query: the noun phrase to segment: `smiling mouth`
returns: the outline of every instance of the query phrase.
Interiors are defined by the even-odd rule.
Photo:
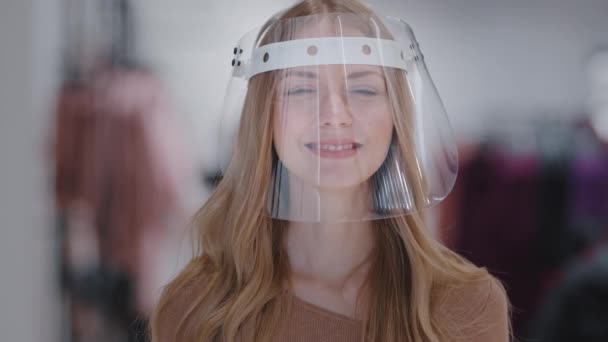
[[[354,142],[353,143],[341,144],[330,144],[308,143],[304,145],[311,150],[316,151],[330,152],[341,151],[351,151],[359,149],[364,145]]]

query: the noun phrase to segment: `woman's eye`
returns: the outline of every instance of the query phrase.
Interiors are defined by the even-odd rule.
[[[306,95],[311,94],[316,92],[316,90],[315,88],[303,87],[297,87],[289,89],[286,92],[288,96],[293,96]]]
[[[355,88],[350,90],[351,93],[354,93],[358,95],[369,96],[374,96],[378,95],[378,92],[376,90],[368,88]]]

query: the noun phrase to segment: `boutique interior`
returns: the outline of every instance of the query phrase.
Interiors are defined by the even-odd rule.
[[[164,286],[183,268],[193,253],[190,221],[223,177],[217,161],[230,152],[218,143],[222,103],[231,70],[232,47],[241,36],[287,4],[278,0],[235,1],[81,0],[11,0],[0,3],[0,35],[3,46],[0,83],[2,171],[0,209],[3,224],[0,254],[3,276],[0,330],[6,341],[94,342],[99,341],[148,341],[148,320]],[[501,280],[509,297],[514,338],[518,341],[608,341],[608,88],[608,0],[475,1],[379,0],[371,3],[381,11],[403,17],[414,29],[451,123],[458,150],[458,178],[448,198],[428,211],[431,233],[444,244]]]

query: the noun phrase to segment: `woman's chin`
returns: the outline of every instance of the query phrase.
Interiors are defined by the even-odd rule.
[[[326,177],[319,180],[314,186],[321,192],[333,192],[340,191],[353,190],[359,188],[365,181],[364,179],[356,178],[351,178],[342,176],[344,177]]]

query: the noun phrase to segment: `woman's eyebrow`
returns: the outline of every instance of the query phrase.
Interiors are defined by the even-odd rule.
[[[295,71],[290,71],[283,74],[280,79],[282,79],[293,76],[306,78],[309,79],[317,79],[317,73],[309,71],[297,71],[293,70]],[[375,71],[368,70],[366,71],[361,71],[355,72],[348,74],[347,78],[349,79],[360,78],[368,76],[373,75],[383,78],[385,77],[379,72]]]
[[[316,79],[317,77],[317,73],[313,72],[305,71],[291,71],[284,73],[281,78],[281,79],[286,78],[292,76],[297,76],[306,78],[311,79]]]
[[[362,71],[350,73],[348,76],[349,79],[355,78],[359,78],[371,75],[375,75],[379,77],[384,78],[384,76],[380,73],[376,71],[373,71],[369,70],[367,71]]]

